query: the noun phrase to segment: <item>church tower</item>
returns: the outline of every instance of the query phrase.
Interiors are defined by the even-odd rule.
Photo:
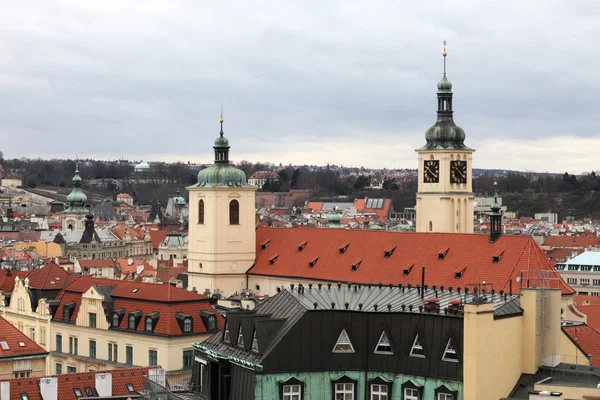
[[[82,178],[80,177],[78,167],[78,162],[77,160],[75,174],[73,178],[72,177],[73,188],[71,192],[67,197],[67,208],[62,214],[62,231],[71,230],[83,230],[85,217],[88,211],[85,207],[87,197],[81,189]]]
[[[246,271],[253,265],[256,255],[255,210],[255,195],[256,187],[248,184],[245,173],[231,165],[229,159],[229,141],[224,137],[222,114],[220,119],[221,131],[214,143],[215,160],[213,165],[199,172],[197,184],[187,187],[189,194],[188,255],[188,289],[200,292],[221,293],[228,296],[246,287]]]
[[[442,80],[438,83],[437,99],[438,107],[436,123],[426,131],[426,145],[416,151],[418,155],[418,188],[416,198],[416,231],[421,232],[440,232],[473,233],[474,203],[474,197],[472,191],[472,155],[475,150],[464,145],[465,131],[455,124],[453,119],[452,92],[452,85],[446,75],[446,50],[444,46],[444,74]]]

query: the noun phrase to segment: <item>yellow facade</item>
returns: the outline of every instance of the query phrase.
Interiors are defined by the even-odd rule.
[[[472,192],[472,154],[474,150],[419,150],[418,155],[418,187],[416,199],[416,232],[440,232],[473,233],[474,203],[474,196]],[[467,162],[467,179],[465,184],[450,183],[450,163],[454,160],[463,160]],[[439,160],[439,183],[424,183],[424,164],[425,160]]]
[[[238,292],[247,286],[245,273],[253,265],[255,258],[256,235],[255,230],[255,194],[256,188],[250,187],[226,189],[214,188],[188,187],[189,192],[188,259],[189,289],[195,288],[200,294],[207,290],[213,293],[218,291],[227,296]],[[235,225],[230,224],[229,217],[229,205],[232,200],[237,200],[239,204],[239,224]],[[199,204],[202,200],[204,204],[204,223],[199,223]]]
[[[15,359],[11,358],[5,359],[0,359],[0,381],[20,377],[24,376],[18,376],[19,371],[30,371],[30,377],[41,377],[47,375],[46,366],[46,355],[41,357],[39,357],[24,359]]]

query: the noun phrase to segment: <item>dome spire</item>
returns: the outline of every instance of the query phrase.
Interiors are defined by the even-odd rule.
[[[489,241],[494,242],[498,240],[502,233],[502,218],[501,207],[498,203],[497,198],[497,182],[494,182],[494,201],[491,206],[490,223],[490,236]]]
[[[444,46],[442,56],[443,54],[444,64],[444,77],[446,74],[446,55],[447,57],[446,47],[447,41],[444,40],[443,43]]]
[[[220,136],[222,137],[224,136],[223,127],[224,118],[223,117],[223,104],[221,103],[220,121],[221,128],[220,132]]]

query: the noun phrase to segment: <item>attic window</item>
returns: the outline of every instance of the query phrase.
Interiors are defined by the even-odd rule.
[[[192,319],[190,318],[186,318],[184,321],[184,332],[187,333],[192,332]]]
[[[319,258],[320,257],[317,257],[313,258],[313,259],[309,261],[309,265],[310,267],[314,267],[314,266],[317,262]]]
[[[502,257],[504,253],[504,250],[500,250],[502,251],[497,251],[493,256],[493,263],[498,263]]]
[[[353,264],[352,265],[352,269],[353,271],[357,270],[360,265],[362,261],[363,260],[359,260],[357,261]]]
[[[376,354],[393,355],[393,351],[389,340],[385,331],[382,331],[382,333],[376,346],[374,353]]]
[[[276,255],[274,256],[269,260],[270,264],[274,264],[277,259],[279,255]]]
[[[73,388],[73,393],[75,394],[76,398],[78,398],[83,397],[83,393],[82,393],[81,389],[77,388]]]
[[[438,258],[439,260],[443,260],[446,256],[450,248],[449,247],[444,249],[443,249],[438,252]]]
[[[410,264],[406,266],[403,271],[404,275],[409,275],[411,271],[414,266],[414,264]]]
[[[445,349],[442,357],[442,361],[453,362],[458,362],[458,358],[457,353],[451,338],[449,338]]]
[[[134,393],[135,391],[134,386],[131,384],[127,384],[125,385],[128,392],[129,393]]]
[[[21,393],[20,396],[21,400],[30,400],[28,394],[26,393]]]
[[[412,357],[423,358],[425,358],[425,355],[421,340],[418,334],[416,334],[411,350],[409,355]]]
[[[267,240],[262,243],[261,244],[262,249],[266,249],[269,244],[271,240],[269,239]]]
[[[466,266],[461,266],[463,267],[459,267],[456,271],[455,269],[455,278],[457,278],[457,279],[462,277],[467,268]]]
[[[225,322],[225,326],[223,338],[223,341],[230,342],[230,337],[229,324],[227,320]]]
[[[244,341],[242,329],[242,328],[241,324],[238,331],[237,345],[240,347],[244,347]]]
[[[96,392],[95,388],[85,387],[84,390],[87,398],[88,397],[98,397],[96,393]]]
[[[309,241],[304,241],[304,242],[298,245],[298,250],[301,251],[303,250],[308,242]]]
[[[350,242],[349,242],[345,244],[340,247],[339,250],[341,254],[345,253],[348,248],[350,244]]]
[[[62,279],[59,277],[55,277],[56,282],[57,281],[60,281]]]
[[[21,347],[25,347],[25,343],[23,342],[18,342],[20,348]]]
[[[257,342],[256,328],[253,333],[252,344],[251,350],[258,353],[259,352],[258,341]]]
[[[10,348],[7,342],[5,341],[0,341],[0,346],[2,349],[3,350],[9,350]]]
[[[345,330],[346,329],[343,329],[334,347],[332,352],[335,353],[354,353],[355,351],[351,342]]]
[[[55,281],[50,281],[50,285],[55,285]]]
[[[386,249],[384,252],[384,254],[385,258],[389,258],[393,253],[396,247],[391,247],[393,248]]]
[[[137,293],[139,290],[139,288],[136,288],[132,290],[131,293]]]

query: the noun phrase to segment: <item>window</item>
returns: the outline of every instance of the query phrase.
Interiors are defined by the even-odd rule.
[[[69,320],[70,318],[70,309],[69,307],[65,305],[64,308],[64,318],[65,320]]]
[[[40,330],[40,344],[45,345],[46,343],[46,329],[42,327]]]
[[[113,345],[112,343],[108,343],[108,360],[110,361],[114,361],[112,360],[113,350]]]
[[[30,328],[30,337],[32,341],[35,341],[35,328]]]
[[[227,342],[230,342],[230,335],[228,323],[226,320],[225,326],[223,340]]]
[[[449,338],[444,352],[442,358],[443,361],[454,362],[459,362],[458,357],[456,349],[451,338]]]
[[[14,374],[14,378],[23,378],[30,377],[31,375],[31,371],[21,371],[19,372],[15,372]]]
[[[593,285],[596,286],[600,286],[600,279],[593,279]]]
[[[435,400],[454,400],[456,399],[458,395],[458,391],[453,391],[449,389],[445,386],[441,386],[435,389]]]
[[[96,393],[96,392],[95,388],[87,387],[84,388],[84,390],[87,398],[88,397],[98,397]]]
[[[342,331],[334,347],[332,352],[335,353],[353,353],[355,352],[352,344],[345,330],[342,330]]]
[[[113,361],[118,362],[118,346],[115,342],[113,345]]]
[[[0,341],[0,346],[2,349],[3,350],[9,350],[10,347],[9,346],[7,342],[5,341]]]
[[[374,353],[377,354],[393,355],[393,351],[389,340],[385,331],[382,331],[382,333],[376,346]]]
[[[131,384],[126,384],[126,388],[129,394],[130,393],[135,393],[135,390],[133,385]]]
[[[116,314],[113,314],[112,322],[112,326],[114,327],[118,327],[119,325],[119,315],[115,313]]]
[[[69,337],[69,353],[72,354],[73,354],[73,337]]]
[[[404,391],[404,400],[420,400],[419,394],[419,390],[418,389],[410,388],[405,388]]]
[[[195,357],[195,359],[199,364],[199,365],[198,385],[200,393],[204,393],[204,382],[206,369],[207,361],[199,357]]]
[[[132,365],[133,363],[133,347],[131,346],[126,346],[126,364]]]
[[[89,343],[89,357],[94,358],[96,358],[96,341],[94,340],[90,340]]]
[[[577,284],[577,279],[575,278],[567,278],[567,283],[570,284]]]
[[[135,317],[134,315],[130,315],[129,317],[128,326],[129,329],[135,329]]]
[[[253,333],[252,344],[252,348],[251,346],[252,351],[257,352],[258,354],[259,350],[258,343],[256,332],[256,328]]]
[[[56,363],[55,366],[55,374],[58,375],[62,374],[62,363]]]
[[[421,340],[418,333],[416,335],[409,355],[412,357],[423,358],[425,358],[425,355]]]
[[[76,373],[76,367],[72,366],[67,366],[67,373],[69,374]]]
[[[580,281],[580,285],[589,285],[590,280],[587,278],[581,278]]]
[[[452,394],[444,393],[438,393],[436,399],[437,400],[454,400],[454,398]]]
[[[236,199],[232,200],[231,201],[229,205],[229,220],[230,225],[239,225],[239,203]]]
[[[216,318],[213,316],[208,318],[208,330],[216,330]]]
[[[190,318],[186,318],[184,321],[184,332],[187,333],[192,332],[192,319]]]
[[[237,344],[240,347],[244,347],[244,340],[242,330],[242,326],[240,325],[238,333]]]
[[[371,388],[370,400],[388,400],[388,385],[384,384],[370,384]]]
[[[283,385],[283,400],[300,400],[301,398],[301,392],[302,386],[300,385]]]
[[[204,224],[204,202],[201,198],[201,200],[199,200],[199,206],[198,210],[199,210],[198,224]]]
[[[155,350],[149,350],[149,366],[156,366],[158,365],[157,358],[157,351]]]
[[[77,388],[74,388],[73,391],[77,399],[78,398],[83,397],[83,393],[82,393],[81,389]]]
[[[354,383],[336,383],[334,389],[335,400],[354,400]]]
[[[62,335],[57,334],[56,337],[56,351],[58,352],[62,352]]]
[[[26,393],[21,393],[20,395],[20,399],[23,400],[30,400],[28,394]]]
[[[146,318],[145,326],[145,330],[150,332],[154,329],[153,328],[152,318],[148,317],[149,318]]]
[[[191,368],[192,366],[193,355],[193,351],[191,350],[187,350],[183,351],[183,368]]]

